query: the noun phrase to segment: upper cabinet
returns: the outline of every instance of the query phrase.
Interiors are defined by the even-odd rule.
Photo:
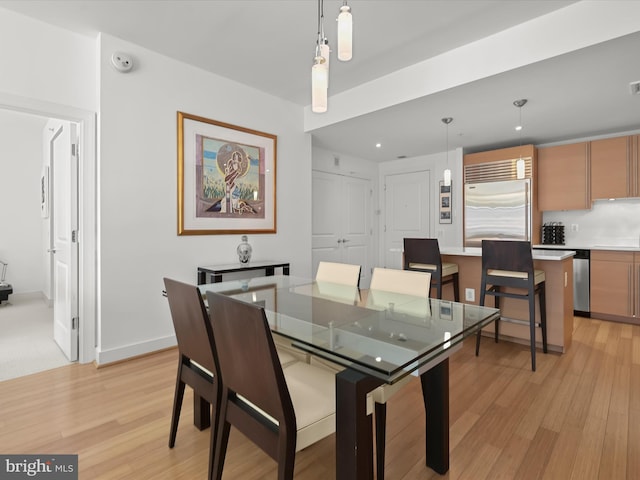
[[[634,178],[638,163],[634,161],[633,143],[637,136],[625,136],[623,137],[609,138],[590,142],[591,146],[591,195],[593,199],[621,198],[638,196],[636,179]]]
[[[537,152],[538,166],[538,206],[541,211],[578,210],[591,208],[591,199],[589,193],[589,142],[538,148]]]
[[[538,176],[538,203],[540,211],[574,210],[590,209],[592,200],[616,198],[640,197],[640,135],[633,135],[548,147],[537,148]]]

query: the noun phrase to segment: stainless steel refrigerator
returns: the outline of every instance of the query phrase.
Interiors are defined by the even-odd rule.
[[[522,240],[531,241],[531,188],[530,178],[521,180],[511,180],[465,184],[464,199],[464,228],[465,246],[472,247],[480,247],[483,239],[498,240]]]

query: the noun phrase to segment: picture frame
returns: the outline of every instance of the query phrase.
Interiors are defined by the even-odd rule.
[[[277,135],[270,134],[178,111],[177,115],[178,129],[178,235],[205,235],[251,233],[256,234],[276,233],[276,175]]]
[[[49,217],[49,166],[42,166],[40,183],[41,215],[42,218],[45,219]]]
[[[439,181],[439,224],[452,224],[452,199],[451,192],[452,188],[451,185],[445,186],[443,181]]]

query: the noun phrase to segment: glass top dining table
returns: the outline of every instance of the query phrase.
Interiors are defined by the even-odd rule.
[[[199,285],[201,292],[214,291],[263,307],[273,333],[288,338],[293,345],[311,354],[345,366],[336,376],[336,479],[373,479],[373,465],[371,416],[366,414],[366,394],[380,385],[394,383],[411,374],[420,376],[427,417],[427,432],[426,465],[443,475],[449,469],[448,428],[448,357],[464,339],[499,317],[499,309],[375,290],[361,291],[356,287],[281,275]]]

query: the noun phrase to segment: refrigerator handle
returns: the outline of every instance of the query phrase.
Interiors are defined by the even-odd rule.
[[[532,243],[531,228],[531,207],[530,203],[531,201],[530,188],[530,184],[528,180],[525,184],[525,235],[528,240]]]

